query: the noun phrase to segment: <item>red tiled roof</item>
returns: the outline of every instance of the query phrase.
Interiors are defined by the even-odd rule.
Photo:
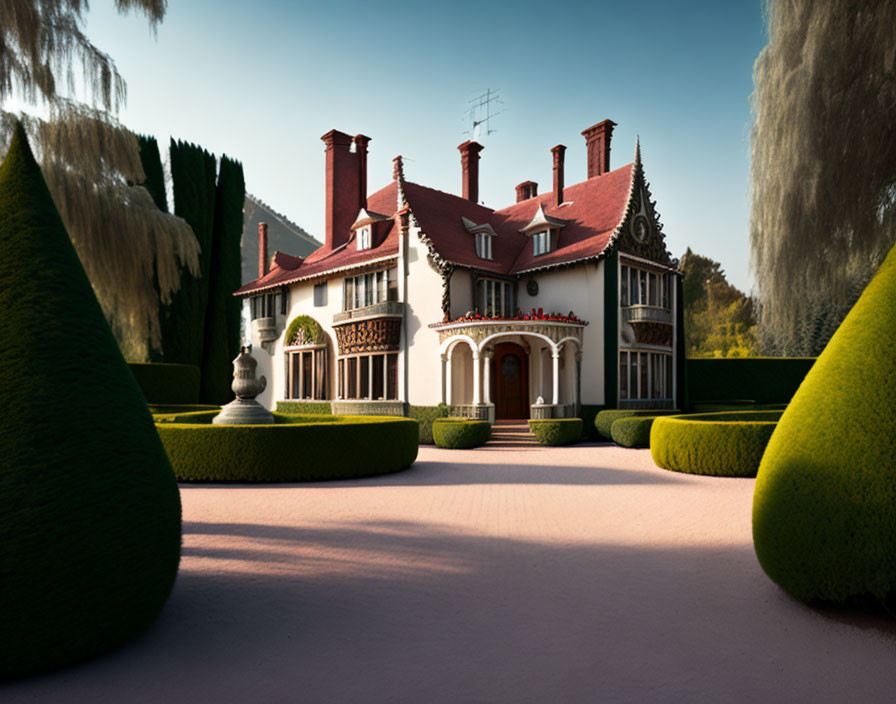
[[[634,164],[629,164],[615,170],[564,189],[564,203],[559,206],[553,205],[553,193],[546,193],[499,210],[494,210],[454,195],[409,182],[403,182],[403,189],[410,211],[440,257],[448,262],[498,274],[511,274],[578,261],[598,256],[606,249],[615,230],[624,217],[629,200]],[[394,219],[397,208],[397,182],[392,183],[368,197],[368,211],[393,214],[393,221],[379,225],[388,231],[380,243],[371,249],[358,251],[351,236],[347,244],[332,250],[322,247],[304,258],[275,259],[275,266],[269,274],[238,289],[237,294],[243,294],[325,274],[334,271],[398,255],[398,234]],[[547,216],[566,220],[567,224],[561,229],[555,250],[537,257],[533,255],[531,239],[519,232],[533,219],[539,204],[543,204]],[[493,260],[480,259],[475,252],[474,237],[461,221],[464,217],[479,225],[489,224],[497,234],[492,243]]]
[[[383,259],[398,255],[398,234],[393,222],[380,224],[385,232],[379,234],[380,243],[371,248],[358,251],[354,243],[354,233],[349,239],[347,243],[331,250],[324,245],[311,253],[294,268],[280,266],[275,256],[274,267],[267,275],[246,284],[237,290],[235,294],[243,294],[284,285],[288,283],[325,274],[333,270],[348,268],[362,265],[367,262]],[[368,209],[376,212],[395,213],[397,208],[397,184],[393,182],[368,197]]]

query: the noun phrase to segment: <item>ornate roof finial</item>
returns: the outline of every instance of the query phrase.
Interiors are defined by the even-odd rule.
[[[639,135],[636,135],[636,141],[635,156],[634,161],[636,165],[641,166],[640,138]]]

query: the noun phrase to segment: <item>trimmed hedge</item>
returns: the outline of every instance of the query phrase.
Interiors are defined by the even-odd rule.
[[[184,364],[146,363],[129,362],[128,365],[142,391],[147,403],[152,404],[178,405],[187,404],[197,404],[199,400],[200,378],[200,371],[198,367]]]
[[[896,594],[896,376],[896,252],[894,248],[827,345],[783,415],[763,457],[756,483],[753,507],[753,536],[757,558],[768,576],[792,595],[810,601],[839,602],[870,596],[880,599]]]
[[[220,406],[195,404],[195,405],[188,404],[180,405],[173,404],[169,405],[155,404],[150,404],[149,409],[154,418],[176,414],[204,411],[220,411]]]
[[[174,584],[180,556],[181,508],[178,488],[139,387],[122,356],[19,124],[0,170],[0,378],[4,392],[0,418],[0,679],[30,675],[70,665],[114,648],[137,636],[157,618]]]
[[[656,416],[630,416],[615,420],[611,426],[611,439],[618,445],[629,448],[648,448],[650,444],[650,431]]]
[[[553,446],[566,445],[579,441],[582,435],[582,418],[562,418],[560,419],[535,419],[529,420],[529,427],[538,442],[543,445]]]
[[[468,449],[483,445],[490,438],[491,426],[487,421],[451,417],[453,418],[435,418],[432,423],[432,433],[434,442],[438,447],[456,449]]]
[[[408,406],[408,416],[418,421],[419,425],[419,444],[434,444],[432,425],[434,420],[447,417],[448,411],[448,407],[443,404],[436,406]]]
[[[686,473],[715,476],[742,477],[755,477],[765,448],[781,415],[781,411],[742,411],[661,417],[655,418],[650,435],[649,444],[654,463],[663,468]]]
[[[661,409],[609,409],[597,412],[594,422],[595,427],[599,435],[604,439],[612,439],[611,434],[611,428],[613,423],[620,418],[635,417],[653,417],[665,415],[673,415],[680,414],[681,410]]]
[[[750,400],[756,404],[788,403],[815,362],[815,358],[794,358],[751,357],[747,358],[699,358],[686,360],[688,408],[700,403],[715,402],[729,403],[733,400]]]
[[[278,401],[276,407],[277,412],[284,414],[301,415],[332,415],[332,407],[329,401]]]
[[[410,466],[417,457],[417,426],[414,420],[397,417],[359,416],[291,415],[274,413],[276,424],[247,426],[212,425],[211,421],[218,411],[184,414],[157,423],[156,428],[179,481],[192,482],[295,482],[355,478],[396,472]]]

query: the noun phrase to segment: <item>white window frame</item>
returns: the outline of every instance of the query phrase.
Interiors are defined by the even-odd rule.
[[[365,225],[357,229],[357,250],[363,250],[370,249],[372,246],[372,225]]]
[[[369,273],[348,277],[343,280],[343,311],[352,310],[363,308],[388,300],[390,280],[394,275],[390,276],[390,269],[381,269]],[[349,281],[353,289],[350,297],[348,293]]]
[[[553,230],[548,229],[536,233],[532,236],[533,248],[533,256],[539,256],[553,251],[554,235]]]

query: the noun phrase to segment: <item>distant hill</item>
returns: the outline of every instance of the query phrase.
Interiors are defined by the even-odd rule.
[[[268,223],[268,253],[271,257],[277,250],[291,255],[304,257],[323,245],[302,228],[291,221],[254,196],[247,193],[244,206],[244,226],[241,240],[242,270],[242,284],[255,280],[258,276],[258,225],[262,222]]]

